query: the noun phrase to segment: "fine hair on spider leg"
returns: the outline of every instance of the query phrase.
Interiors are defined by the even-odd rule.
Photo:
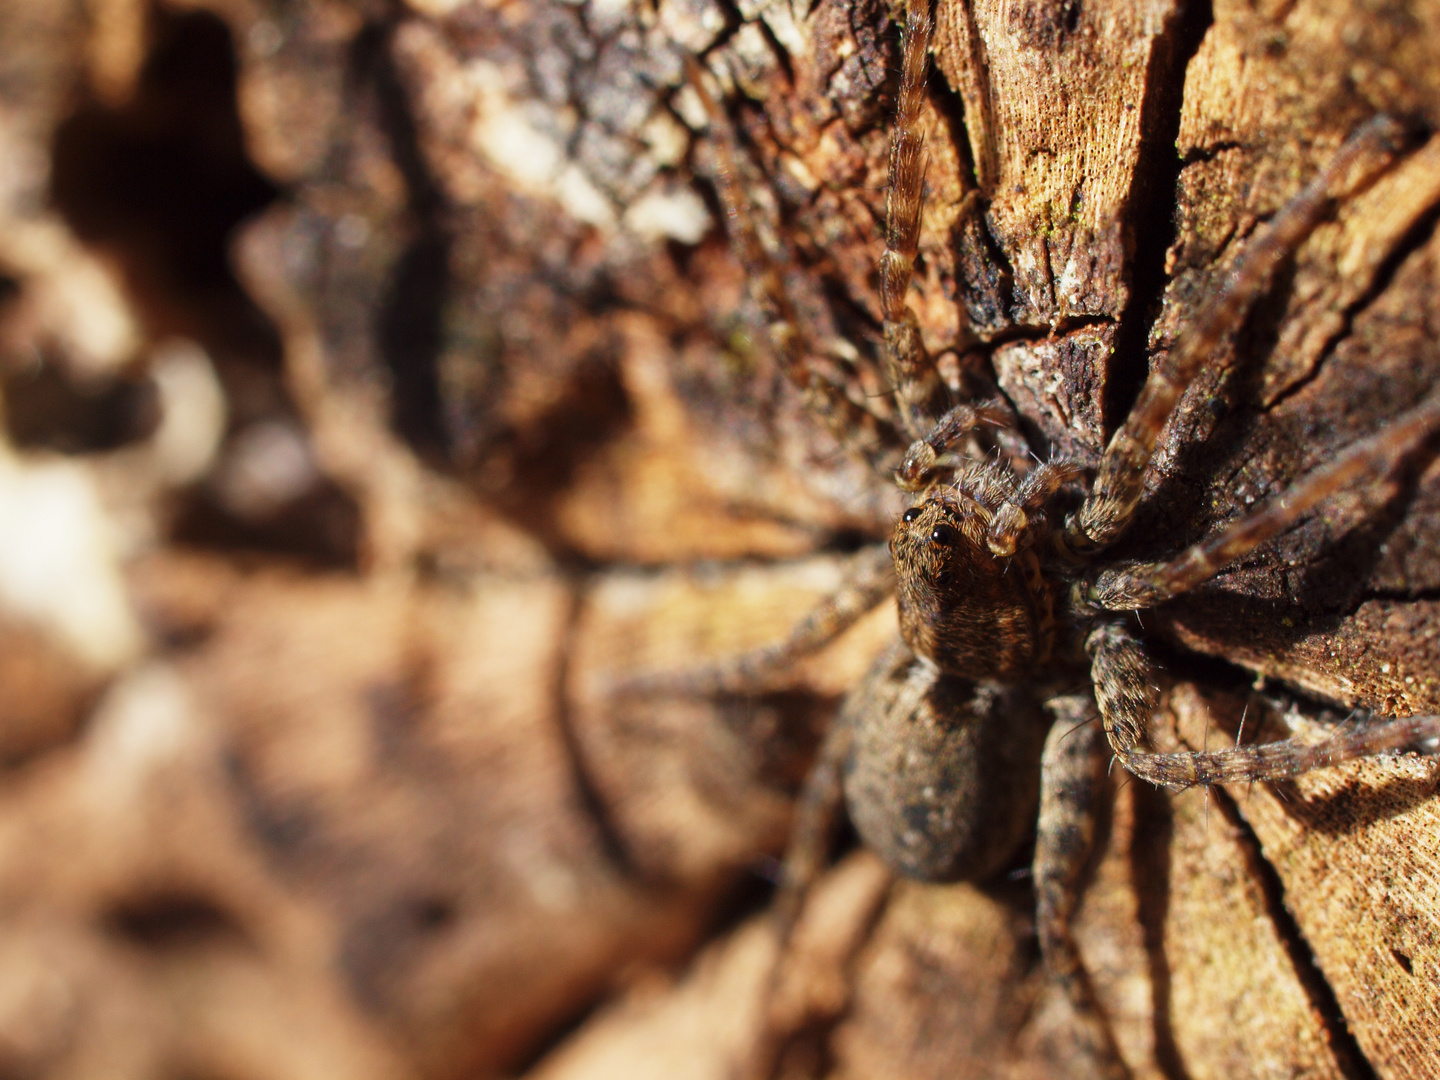
[[[1354,173],[1391,161],[1404,144],[1408,132],[1393,118],[1380,114],[1357,130],[1314,178],[1282,207],[1267,229],[1247,244],[1238,262],[1221,287],[1163,361],[1153,368],[1123,425],[1110,440],[1085,503],[1067,521],[1067,542],[1079,549],[1108,547],[1124,531],[1143,491],[1144,476],[1158,438],[1182,395],[1213,351],[1271,279],[1277,265],[1300,245],[1334,203],[1339,185],[1354,181]]]
[[[687,84],[699,98],[708,120],[715,163],[713,178],[727,220],[731,246],[746,272],[751,294],[764,318],[770,349],[784,374],[802,393],[809,411],[821,419],[840,444],[871,462],[893,440],[862,390],[837,377],[829,365],[820,362],[819,352],[805,334],[785,285],[783,274],[762,243],[755,209],[743,192],[740,173],[740,152],[735,129],[707,84],[708,74],[694,57],[686,57]]]
[[[801,797],[775,908],[782,946],[811,883],[823,872],[831,825],[844,805],[862,841],[898,872],[928,880],[984,880],[1007,867],[1033,823],[1036,928],[1045,967],[1072,1004],[1076,1042],[1099,1077],[1118,1080],[1130,1075],[1075,945],[1070,927],[1112,760],[1137,777],[1170,787],[1281,779],[1440,736],[1440,716],[1411,717],[1345,729],[1318,746],[1294,740],[1161,755],[1149,750],[1147,731],[1159,697],[1155,667],[1134,627],[1139,612],[1183,595],[1308,516],[1328,497],[1385,478],[1440,428],[1440,388],[1273,500],[1173,558],[1148,563],[1104,561],[1133,523],[1159,437],[1208,358],[1335,203],[1394,161],[1405,148],[1406,129],[1384,115],[1362,125],[1247,245],[1173,349],[1153,366],[1131,411],[1110,440],[1087,489],[1078,466],[1061,458],[974,457],[974,434],[993,430],[1023,442],[1009,405],[999,398],[936,405],[938,380],[909,300],[923,214],[925,82],[933,25],[927,0],[910,0],[906,6],[886,200],[885,242],[878,264],[883,335],[880,364],[895,393],[894,413],[868,409],[815,365],[779,272],[759,242],[752,211],[736,179],[734,134],[694,63],[690,77],[705,102],[720,164],[717,181],[737,254],[747,269],[781,367],[823,423],[877,466],[880,479],[914,495],[888,540],[858,553],[845,587],[815,609],[784,641],[704,668],[632,677],[624,686],[631,693],[703,694],[755,692],[779,671],[823,647],[893,593],[899,609],[899,638],[844,701]],[[746,1075],[768,1077],[780,1066],[785,1034],[768,1028],[760,1036]],[[1078,507],[1063,515],[1063,498],[1079,489]]]

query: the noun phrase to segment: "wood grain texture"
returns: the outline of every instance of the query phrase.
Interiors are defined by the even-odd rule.
[[[1437,847],[1435,794],[1440,785],[1440,771],[1433,759],[1388,758],[1315,774],[1284,785],[1218,795],[1227,816],[1242,821],[1274,877],[1269,887],[1294,921],[1293,933],[1302,936],[1366,1060],[1382,1075],[1422,1076],[1440,1051],[1436,1038],[1434,973],[1440,954],[1435,933]],[[1243,702],[1205,697],[1192,691],[1178,701],[1181,729],[1188,742],[1203,737],[1202,724],[1213,724],[1217,732],[1234,729]],[[1306,736],[1323,739],[1325,727],[1293,711],[1282,717]],[[1274,722],[1261,707],[1252,722]]]
[[[37,355],[81,386],[80,310],[130,328],[106,364],[149,379],[159,343],[178,331],[205,342],[230,419],[208,467],[184,481],[144,478],[134,446],[70,454],[122,544],[114,571],[142,644],[95,680],[3,598],[0,818],[0,1074],[135,1078],[727,1076],[752,1039],[773,942],[764,912],[795,795],[824,722],[896,631],[888,607],[751,699],[625,701],[616,682],[641,670],[687,666],[777,639],[845,574],[856,549],[886,537],[902,498],[815,422],[768,355],[715,199],[713,134],[683,71],[698,57],[738,137],[740,174],[812,352],[884,410],[877,279],[899,13],[879,1],[181,0],[164,5],[13,0],[4,6],[0,123],[0,389],[7,413],[6,468],[35,469],[46,453],[11,445],[28,406],[17,388]],[[1159,558],[1214,532],[1401,413],[1440,378],[1440,79],[1436,1],[941,0],[926,104],[926,197],[913,302],[927,349],[956,392],[1003,391],[1033,449],[1092,464],[1141,385],[1261,226],[1361,122],[1385,109],[1415,128],[1395,167],[1361,181],[1304,244],[1180,406],[1121,557]],[[1076,922],[1080,947],[1136,1077],[1425,1077],[1440,1054],[1440,822],[1435,759],[1400,756],[1252,789],[1165,795],[1120,781]],[[1354,707],[1398,715],[1440,709],[1440,468],[1423,445],[1382,490],[1350,493],[1142,626],[1167,666],[1160,737],[1195,748],[1292,729],[1316,736]],[[847,850],[810,900],[784,977],[796,1034],[790,1077],[1074,1076],[1066,1003],[1041,975],[1024,856],[983,887],[894,884],[869,854]],[[231,111],[199,129],[243,131],[244,165],[277,187],[233,238],[233,306],[185,293],[156,241],[177,211],[112,228],[81,230],[48,201],[52,151],[73,110],[129,132],[166,131],[196,103],[145,68],[186,30],[222,41],[205,70],[236,62]],[[292,433],[314,486],[264,521],[224,503],[253,425]]]

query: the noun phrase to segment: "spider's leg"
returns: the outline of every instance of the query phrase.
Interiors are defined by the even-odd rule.
[[[1440,735],[1440,716],[1432,715],[1385,720],[1337,734],[1323,743],[1310,745],[1291,739],[1263,744],[1203,752],[1154,753],[1141,747],[1159,694],[1153,683],[1154,669],[1141,644],[1123,624],[1113,623],[1095,629],[1085,644],[1092,657],[1092,677],[1105,731],[1113,752],[1129,772],[1153,783],[1173,788],[1223,783],[1278,780],[1295,777],[1319,768],[1404,748]]]
[[[1081,876],[1093,847],[1099,798],[1108,790],[1105,773],[1106,744],[1099,726],[1094,723],[1094,704],[1087,695],[1054,699],[1048,707],[1056,716],[1043,750],[1040,805],[1033,868],[1037,902],[1036,926],[1048,975],[1066,992],[1075,1015],[1077,1031],[1095,1065],[1096,1074],[1108,1080],[1122,1080],[1129,1077],[1071,932],[1071,919],[1079,897]]]
[[[1030,545],[1047,530],[1048,521],[1044,506],[1063,486],[1080,478],[1081,470],[1077,464],[1061,459],[1053,459],[1036,466],[1022,480],[1014,498],[1003,503],[995,513],[987,531],[987,547],[996,556],[1007,557]]]
[[[775,938],[774,958],[761,996],[760,1028],[740,1073],[744,1080],[770,1080],[775,1075],[788,1042],[793,1034],[794,1018],[777,1015],[778,987],[797,920],[810,891],[826,869],[831,841],[844,801],[841,779],[843,765],[850,748],[852,729],[844,723],[831,723],[797,802],[794,821],[784,860],[782,874],[770,912]]]
[[[773,962],[762,992],[761,1025],[743,1072],[744,1080],[770,1080],[782,1070],[787,1052],[797,1035],[816,1026],[816,1021],[836,1017],[833,993],[822,993],[817,1001],[813,992],[796,994],[800,985],[786,979],[793,966],[786,962],[806,945],[795,940],[795,930],[807,901],[829,864],[830,847],[846,800],[844,786],[855,746],[857,728],[864,725],[868,713],[879,705],[863,687],[848,698],[843,715],[831,724],[799,797],[779,884],[770,912],[775,939]],[[874,917],[888,894],[894,873],[875,865],[867,892],[868,919]],[[860,947],[866,935],[861,933],[850,942],[850,950]],[[825,938],[832,947],[835,943],[833,926]]]
[[[895,474],[896,483],[902,490],[914,492],[923,490],[962,463],[962,459],[951,453],[953,447],[983,423],[997,427],[1009,427],[1012,423],[1011,413],[999,400],[988,400],[972,404],[962,403],[953,407],[934,423],[926,435],[912,443]]]
[[[703,666],[672,672],[654,672],[628,677],[614,686],[614,693],[635,695],[703,696],[752,693],[762,689],[769,676],[786,669],[796,661],[823,648],[894,592],[894,565],[886,544],[877,544],[861,551],[852,561],[841,588],[823,600],[795,626],[785,640]]]
[[[1377,433],[1354,444],[1330,464],[1305,477],[1259,511],[1237,520],[1214,537],[1196,544],[1173,560],[1108,568],[1081,592],[1083,602],[1113,611],[1152,607],[1181,594],[1209,579],[1268,540],[1286,530],[1327,497],[1344,490],[1361,488],[1392,473],[1399,459],[1440,425],[1440,391]]]
[[[886,247],[878,265],[883,319],[885,374],[895,389],[901,425],[912,439],[923,439],[929,424],[925,408],[936,387],[937,375],[924,347],[917,318],[907,301],[918,244],[922,212],[925,164],[924,137],[919,125],[933,24],[927,0],[908,0],[902,40],[901,74],[891,146],[886,205]]]
[[[858,390],[852,399],[844,384],[817,362],[815,352],[803,332],[780,271],[761,241],[754,208],[742,189],[738,170],[739,151],[732,123],[706,85],[704,72],[695,58],[687,58],[687,75],[707,114],[716,161],[715,186],[727,218],[732,249],[743,266],[753,298],[761,310],[772,349],[784,375],[804,393],[807,407],[824,422],[842,445],[870,458],[891,440],[879,417],[866,408]]]
[[[1074,552],[1098,549],[1113,543],[1125,529],[1142,494],[1144,477],[1157,441],[1179,399],[1213,351],[1271,279],[1274,268],[1305,240],[1357,169],[1396,152],[1405,131],[1396,121],[1382,114],[1360,127],[1310,182],[1281,208],[1263,233],[1248,243],[1220,290],[1200,313],[1195,324],[1151,371],[1132,410],[1105,450],[1091,492],[1082,505],[1066,522],[1066,543]]]
[[[851,745],[853,728],[845,723],[831,723],[796,804],[794,822],[772,911],[780,941],[787,941],[806,896],[827,866],[830,842],[843,805],[842,769]]]

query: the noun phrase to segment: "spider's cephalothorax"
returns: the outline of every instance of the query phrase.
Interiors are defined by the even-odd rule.
[[[778,909],[783,930],[822,864],[829,819],[843,798],[860,836],[898,871],[926,879],[982,879],[1006,865],[1033,823],[1036,928],[1047,969],[1074,1005],[1077,1039],[1107,1079],[1129,1075],[1070,936],[1070,925],[1110,756],[1140,778],[1168,786],[1278,779],[1440,735],[1440,717],[1420,716],[1350,730],[1316,746],[1287,741],[1202,752],[1156,753],[1148,747],[1147,728],[1156,700],[1154,671],[1129,613],[1180,596],[1298,522],[1331,494],[1379,480],[1440,426],[1440,390],[1422,397],[1388,427],[1358,443],[1280,497],[1171,559],[1148,563],[1106,561],[1133,519],[1158,439],[1186,388],[1288,254],[1309,234],[1344,190],[1400,153],[1406,133],[1384,116],[1363,126],[1253,241],[1193,325],[1154,366],[1087,486],[1071,462],[972,457],[975,435],[1012,426],[1010,408],[1002,401],[962,402],[938,417],[928,414],[938,383],[906,296],[918,247],[923,181],[921,114],[931,23],[926,0],[909,0],[887,198],[886,249],[880,263],[885,373],[895,390],[894,407],[877,407],[813,359],[777,271],[759,243],[750,209],[735,183],[733,135],[696,67],[691,76],[710,112],[722,162],[721,194],[781,366],[834,433],[873,459],[876,446],[911,443],[887,477],[917,499],[898,521],[888,547],[861,552],[850,584],[809,616],[786,641],[705,670],[638,679],[634,688],[692,693],[757,690],[771,672],[822,646],[891,594],[899,594],[900,638],[845,701],[801,800]],[[774,1032],[758,1051],[753,1071],[765,1075],[774,1067],[778,1044]],[[1058,512],[1061,495],[1080,501],[1069,515]],[[1091,688],[1074,694],[1087,665]]]
[[[999,464],[973,470],[955,485],[935,487],[924,500],[904,513],[889,543],[897,571],[897,594],[901,635],[916,654],[929,658],[942,672],[977,679],[1017,680],[1049,657],[1054,622],[1052,589],[1042,574],[1038,554],[1028,545],[997,556],[988,542],[1000,516],[1014,509],[1015,481]]]

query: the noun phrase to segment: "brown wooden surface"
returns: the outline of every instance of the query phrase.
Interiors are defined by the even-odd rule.
[[[771,942],[762,875],[784,842],[792,799],[825,721],[895,630],[888,605],[754,700],[638,704],[615,695],[615,679],[772,642],[844,576],[854,545],[884,537],[900,496],[834,443],[772,367],[717,215],[714,152],[682,58],[701,57],[741,138],[741,172],[814,347],[876,380],[878,256],[896,39],[889,6],[864,0],[602,2],[185,0],[155,9],[125,0],[9,0],[0,7],[0,361],[8,438],[0,457],[0,529],[70,559],[37,601],[9,586],[18,539],[0,552],[0,1075],[123,1078],[726,1076],[752,1039]],[[1405,410],[1440,375],[1440,75],[1440,4],[1365,0],[1039,3],[941,0],[928,105],[927,195],[915,300],[927,346],[953,381],[994,376],[1034,444],[1092,463],[1144,378],[1254,232],[1361,121],[1385,109],[1416,126],[1411,152],[1316,230],[1180,409],[1124,555],[1155,557],[1208,534]],[[1078,918],[1080,946],[1136,1077],[1426,1077],[1440,1060],[1440,774],[1433,759],[1362,762],[1279,787],[1165,795],[1122,780]],[[1439,709],[1440,478],[1431,447],[1382,490],[1347,496],[1144,626],[1170,670],[1158,737],[1214,747],[1239,729],[1317,733],[1357,706],[1395,715]],[[1069,1076],[1067,1005],[1039,973],[1028,884],[1018,876],[982,887],[896,884],[869,854],[848,852],[811,898],[782,978],[782,1008],[807,1021],[787,1060],[792,1077]],[[213,206],[260,211],[206,250],[234,279],[195,259]],[[204,349],[192,364],[164,344],[178,334]]]

